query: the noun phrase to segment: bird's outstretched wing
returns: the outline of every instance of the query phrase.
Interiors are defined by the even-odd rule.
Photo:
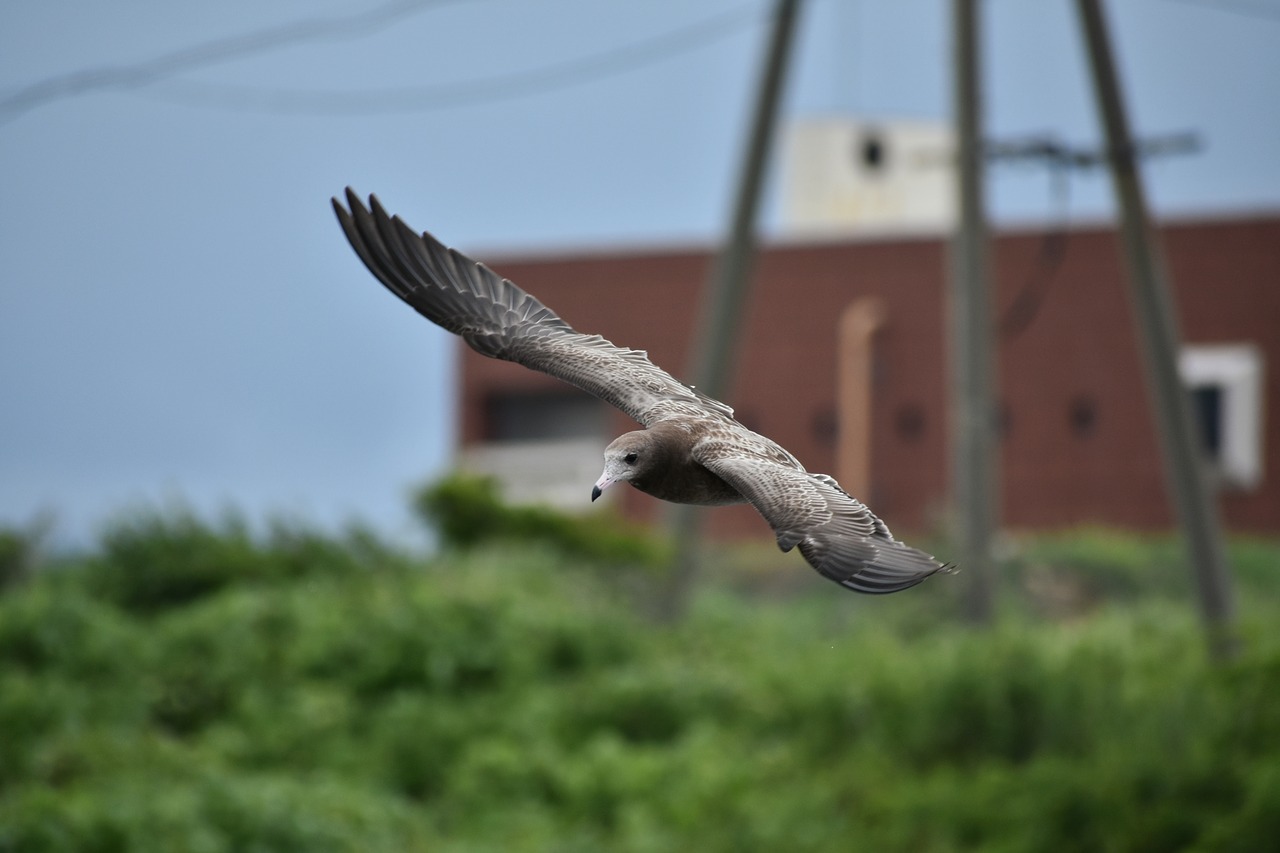
[[[780,547],[786,552],[797,546],[808,562],[822,575],[860,593],[878,594],[895,592],[916,585],[935,573],[952,570],[936,559],[893,538],[887,526],[863,504],[845,492],[835,480],[754,451],[755,442],[740,439],[732,430],[708,437],[693,447],[693,458],[738,490],[773,527]]]
[[[347,238],[365,265],[389,290],[432,322],[462,337],[474,350],[490,357],[514,362],[566,381],[610,403],[646,427],[671,417],[690,416],[731,420],[733,409],[690,388],[650,362],[645,352],[617,347],[600,336],[581,334],[535,298],[484,266],[445,246],[428,233],[417,234],[398,217],[389,216],[373,195],[367,210],[350,187],[345,193],[349,212],[336,197],[332,202]]]
[[[672,418],[696,421],[702,436],[691,449],[694,459],[739,491],[772,526],[783,551],[798,547],[809,563],[823,575],[851,589],[866,593],[890,593],[913,586],[935,573],[951,569],[929,555],[895,540],[884,523],[828,476],[808,473],[786,450],[732,420],[733,409],[684,385],[650,362],[645,352],[617,347],[599,336],[579,333],[539,301],[488,268],[441,244],[428,233],[417,234],[397,217],[389,216],[373,195],[367,210],[352,190],[346,190],[348,210],[335,198],[334,209],[351,245],[371,272],[391,291],[432,322],[462,337],[472,348],[486,356],[511,361],[564,380],[612,404],[647,427]]]

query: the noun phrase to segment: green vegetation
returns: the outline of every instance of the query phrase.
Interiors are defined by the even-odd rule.
[[[496,542],[443,532],[448,548],[430,559],[407,555],[358,530],[338,538],[282,527],[256,537],[241,523],[161,515],[134,519],[105,533],[95,553],[12,572],[0,593],[0,851],[960,851],[1250,851],[1269,848],[1280,828],[1280,545],[1251,539],[1232,545],[1245,603],[1245,653],[1230,667],[1209,666],[1174,542],[1090,530],[1022,542],[1005,566],[1007,595],[998,627],[980,632],[953,621],[954,577],[888,598],[855,597],[816,577],[793,555],[755,553],[710,565],[687,618],[676,626],[653,622],[640,604],[653,572],[636,570],[657,545],[619,545],[618,533],[567,520],[530,538],[504,518]],[[32,563],[30,543],[12,530],[0,538],[9,565]],[[494,501],[486,518],[524,513]],[[788,579],[785,587],[760,582],[770,572]]]
[[[415,495],[414,507],[420,517],[438,532],[444,545],[449,548],[465,550],[487,543],[538,543],[552,546],[567,557],[612,566],[622,565],[653,568],[663,566],[671,555],[664,543],[606,510],[588,517],[569,515],[544,506],[514,506],[503,503],[496,483],[492,479],[459,475],[446,478]]]

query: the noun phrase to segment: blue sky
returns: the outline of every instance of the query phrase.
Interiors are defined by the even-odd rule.
[[[333,222],[327,199],[349,184],[475,256],[529,249],[710,242],[724,225],[770,4],[757,0],[436,0],[287,0],[193,4],[130,0],[110,4],[53,0],[5,6],[0,21],[0,523],[25,524],[45,509],[54,512],[58,541],[84,542],[114,513],[178,500],[209,514],[230,507],[333,525],[357,517],[395,535],[408,535],[407,490],[445,469],[453,446],[454,352],[450,338],[395,302],[362,269]],[[1141,135],[1195,130],[1204,144],[1200,153],[1152,162],[1146,170],[1153,206],[1162,217],[1280,209],[1280,2],[1262,0],[1112,0],[1106,4],[1135,127]],[[947,4],[941,0],[808,0],[784,115],[948,117]],[[1098,134],[1072,5],[1065,0],[987,0],[987,125],[996,139],[1049,132],[1073,145],[1097,145]],[[991,213],[999,224],[1046,220],[1058,212],[1043,169],[1006,166],[990,174]],[[1106,176],[1093,172],[1073,178],[1070,216],[1095,220],[1111,211]]]

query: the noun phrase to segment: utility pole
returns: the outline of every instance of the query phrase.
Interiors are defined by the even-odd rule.
[[[1234,596],[1213,493],[1202,466],[1199,438],[1186,392],[1176,369],[1179,340],[1178,322],[1162,251],[1150,220],[1137,162],[1135,148],[1118,83],[1112,50],[1099,0],[1076,0],[1085,39],[1094,89],[1106,138],[1115,194],[1121,217],[1121,233],[1129,274],[1131,302],[1138,322],[1149,390],[1159,433],[1166,477],[1187,540],[1211,657],[1219,661],[1231,658],[1237,649],[1234,628]]]
[[[781,94],[800,4],[799,0],[777,0],[772,33],[752,119],[748,144],[739,175],[729,234],[718,255],[702,303],[698,338],[695,343],[691,376],[699,389],[710,396],[718,398],[726,394],[735,358],[741,320],[750,283],[750,275],[755,246],[755,228],[766,168],[774,139]]]
[[[777,0],[768,50],[757,93],[747,146],[738,179],[729,232],[714,264],[704,296],[699,321],[693,340],[693,361],[690,375],[697,389],[711,397],[724,398],[735,359],[742,315],[750,282],[751,263],[755,248],[755,227],[768,158],[774,141],[781,94],[796,29],[800,0]],[[675,561],[661,608],[665,617],[674,619],[681,613],[696,566],[700,513],[694,506],[674,505],[669,523],[676,543]]]
[[[958,535],[958,561],[968,579],[965,607],[966,616],[975,623],[990,623],[994,608],[994,567],[991,561],[991,545],[998,512],[998,492],[995,388],[996,384],[992,314],[987,255],[988,240],[983,189],[985,151],[982,136],[979,0],[952,0],[954,82],[953,99],[958,147],[959,223],[951,245],[951,329],[953,392],[951,404],[952,460],[952,512]]]

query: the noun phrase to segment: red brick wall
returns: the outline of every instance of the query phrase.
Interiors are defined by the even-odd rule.
[[[758,257],[736,381],[727,400],[746,424],[784,444],[813,471],[833,471],[836,325],[841,312],[856,297],[879,296],[887,307],[887,321],[875,339],[872,490],[864,499],[895,528],[915,530],[928,524],[945,499],[949,476],[946,445],[947,331],[944,325],[946,245],[936,239],[770,246]],[[1171,521],[1118,246],[1107,229],[1072,231],[1061,264],[1045,288],[1034,320],[1019,335],[1002,336],[998,351],[1005,429],[1002,441],[1003,520],[1010,527],[1053,527],[1088,522],[1143,528],[1167,527]],[[1266,352],[1265,474],[1259,490],[1225,493],[1222,504],[1230,527],[1263,532],[1280,529],[1280,217],[1171,225],[1162,232],[1187,343],[1253,341]],[[547,303],[575,327],[648,352],[655,363],[682,377],[702,284],[711,260],[706,251],[601,254],[497,261],[493,266]],[[482,440],[484,398],[495,391],[556,387],[555,380],[467,352],[462,364],[462,442]],[[1043,233],[997,237],[991,254],[999,307],[1002,312],[1025,287],[1043,244]],[[763,523],[746,507],[713,511],[711,530],[721,534],[764,534]],[[626,498],[627,509],[643,517],[656,509],[652,500],[635,492]],[[1091,428],[1072,428],[1071,412],[1088,402],[1094,413]],[[634,428],[627,417],[616,415],[616,433]]]

